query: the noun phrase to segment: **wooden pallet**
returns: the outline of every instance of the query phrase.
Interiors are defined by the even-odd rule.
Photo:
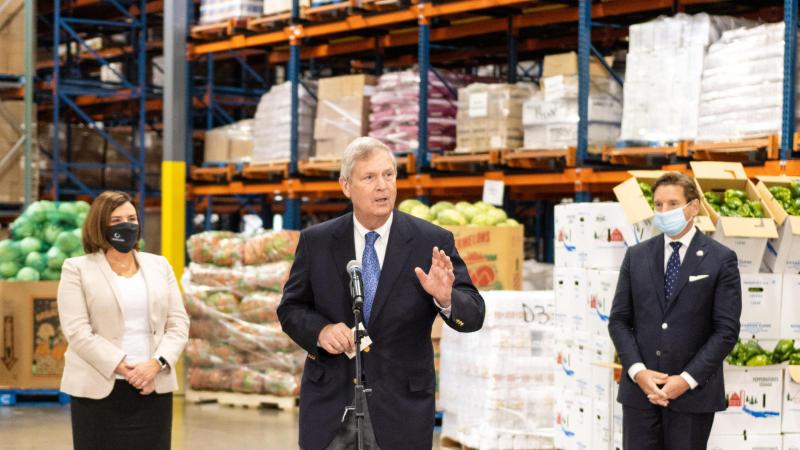
[[[552,170],[560,170],[570,167],[575,167],[576,163],[576,149],[573,147],[565,149],[541,150],[522,149],[508,150],[503,152],[501,158],[502,164],[510,168],[525,169]]]
[[[341,158],[311,158],[310,160],[300,161],[298,163],[298,172],[303,175],[314,177],[331,177],[338,176],[341,165]]]
[[[238,18],[234,19],[230,19],[218,23],[193,26],[190,31],[190,36],[195,39],[202,40],[212,40],[227,36],[231,36],[247,28],[248,20],[245,18]]]
[[[246,27],[248,31],[259,32],[283,28],[288,25],[291,20],[291,11],[281,13],[273,14],[256,18],[248,18]]]
[[[369,11],[377,11],[379,12],[395,10],[408,7],[412,4],[416,4],[417,0],[361,0],[360,5],[361,9]]]
[[[431,155],[430,167],[435,170],[454,172],[473,171],[480,169],[486,169],[490,167],[499,165],[501,162],[501,155],[504,149],[495,149],[483,151],[457,151],[440,154]]]
[[[473,447],[470,447],[462,444],[458,441],[452,438],[443,435],[440,439],[440,448],[444,450],[478,450]]]
[[[251,408],[261,408],[278,409],[286,411],[291,411],[297,409],[299,402],[298,397],[281,397],[270,395],[237,393],[233,392],[211,391],[198,391],[191,389],[187,389],[185,395],[186,401],[193,403],[217,403],[224,406]]]
[[[302,15],[304,19],[315,22],[333,20],[347,15],[350,8],[356,7],[355,0],[345,0],[345,1],[313,7],[304,8]]]
[[[772,135],[755,137],[746,139],[723,142],[715,142],[693,143],[688,146],[688,155],[695,160],[728,161],[738,162],[772,160],[780,158],[780,139],[778,135]]]
[[[602,150],[602,159],[612,164],[619,165],[650,165],[654,159],[665,159],[670,160],[674,157],[682,157],[686,155],[687,142],[683,141],[678,144],[673,146],[647,147],[627,147],[621,148],[611,147],[607,147]]]
[[[250,180],[261,180],[279,178],[288,178],[289,174],[289,161],[283,161],[263,162],[246,165],[242,168],[241,175],[244,178]]]
[[[212,166],[205,166],[201,167],[195,166],[190,167],[189,178],[195,181],[212,182],[227,182],[231,181],[236,173],[236,165],[231,163],[222,163]]]

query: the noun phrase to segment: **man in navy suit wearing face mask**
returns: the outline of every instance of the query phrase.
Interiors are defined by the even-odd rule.
[[[667,173],[657,180],[654,187],[655,224],[663,233],[628,249],[622,265],[609,320],[609,332],[622,362],[624,372],[617,400],[623,405],[623,447],[627,450],[705,450],[715,413],[726,409],[722,365],[724,359],[732,349],[739,334],[741,306],[741,287],[736,253],[701,233],[693,226],[700,209],[699,193],[692,179],[680,173]]]

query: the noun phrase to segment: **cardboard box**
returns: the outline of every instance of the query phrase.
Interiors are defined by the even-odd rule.
[[[711,435],[707,445],[707,450],[780,450],[782,447],[782,436],[779,434],[749,434],[745,435]]]
[[[782,283],[781,321],[780,324],[780,337],[786,339],[794,339],[800,343],[800,302],[797,301],[800,290],[800,274],[784,273]]]
[[[742,305],[740,335],[741,339],[776,340],[781,338],[781,316],[782,274],[748,273],[741,273]]]
[[[653,224],[654,211],[647,201],[638,182],[643,182],[653,186],[660,176],[668,172],[663,171],[633,170],[628,172],[633,177],[613,188],[616,197],[623,209],[628,220],[633,226],[632,232],[626,234],[624,239],[630,247],[661,233]],[[695,225],[702,233],[711,234],[715,229],[714,224],[701,206],[700,215],[695,218]]]
[[[591,438],[591,449],[596,450],[609,450],[612,443],[612,428],[613,426],[611,412],[612,407],[610,402],[600,402],[594,399],[593,404]]]
[[[691,166],[694,173],[697,186],[701,194],[701,201],[706,213],[715,224],[716,230],[711,236],[716,240],[736,252],[741,273],[758,273],[762,263],[768,239],[778,239],[777,229],[771,211],[747,176],[741,163],[700,162],[692,162]],[[707,191],[723,192],[727,189],[737,189],[746,192],[748,199],[761,202],[765,218],[722,217],[713,209],[702,194]]]
[[[532,85],[518,84],[495,84],[475,83],[459,90],[459,99],[456,130],[457,134],[457,146],[456,151],[482,151],[492,149],[511,149],[521,147],[523,143],[524,133],[522,122],[522,116],[523,104],[536,92]]]
[[[627,248],[624,236],[633,234],[632,226],[625,220],[624,210],[620,204],[616,202],[590,203],[576,203],[576,207],[587,210],[578,217],[585,217],[585,249],[584,266],[588,268],[607,269],[617,270],[621,267]]]
[[[277,14],[287,12],[291,12],[292,6],[292,0],[265,0],[263,7],[263,14],[268,15]],[[299,4],[301,8],[308,7],[310,6],[310,0],[300,0]]]
[[[24,32],[25,28],[24,17],[24,0],[11,0],[0,9],[0,40],[4,45],[3,52],[0,52],[0,73],[7,74],[24,74]]]
[[[0,310],[3,327],[3,354],[0,366],[0,387],[24,389],[58,389],[64,365],[64,356],[67,346],[67,342],[61,330],[56,302],[58,282],[17,282],[1,281],[0,286]]]
[[[585,251],[581,256],[579,249],[582,243],[582,237],[585,232],[585,217],[579,217],[578,210],[572,203],[556,205],[554,209],[554,227],[555,231],[554,258],[556,267],[569,267],[574,268],[583,267],[585,255]]]
[[[792,433],[794,434],[783,434],[783,445],[782,450],[800,450],[800,434]]]
[[[622,407],[621,403],[617,402],[616,400],[619,390],[619,383],[614,383],[612,391],[612,450],[623,450],[623,442],[622,423],[623,425]]]
[[[609,337],[604,338],[595,338],[594,346],[589,349],[592,397],[596,404],[600,404],[610,408],[611,403],[616,400],[612,396],[613,386],[615,383],[614,375],[615,371],[614,362],[614,347]],[[607,411],[607,417],[609,417],[610,411]]]
[[[592,426],[593,406],[591,400],[568,390],[562,390],[557,397],[554,428],[555,436],[555,448],[566,450],[587,450],[592,449]]]
[[[800,366],[790,366],[785,369],[784,377],[782,414],[783,412],[781,432],[785,433],[800,433]]]
[[[253,154],[254,140],[253,135],[254,121],[251,119],[236,122],[232,124],[206,131],[204,143],[204,162],[234,162],[251,161]]]
[[[770,239],[767,244],[767,248],[764,257],[765,264],[773,272],[789,272],[796,273],[800,272],[800,216],[789,216],[785,210],[769,191],[769,187],[778,186],[789,187],[790,181],[800,181],[800,178],[794,178],[782,176],[776,177],[761,176],[756,188],[772,214],[777,224],[778,234],[777,239]]]
[[[544,56],[542,77],[548,77],[560,75],[578,75],[578,57],[576,51],[558,54]],[[610,77],[609,73],[595,57],[591,57],[589,67],[590,76],[595,77]],[[606,61],[609,65],[613,64],[613,57],[605,57]]]
[[[522,226],[512,227],[481,227],[449,226],[445,228],[453,233],[457,251],[466,264],[473,282],[479,290],[522,290],[522,271],[524,260],[524,250],[523,245],[524,231]]]
[[[587,332],[588,328],[589,303],[588,290],[588,275],[585,269],[560,268],[556,267],[553,276],[556,304],[556,327],[567,332]]]
[[[598,338],[609,340],[608,324],[610,312],[616,290],[617,283],[619,276],[619,271],[599,270],[588,270],[588,282],[589,312],[587,318],[588,326],[587,328],[590,333]]]
[[[724,364],[725,389],[728,406],[726,411],[716,413],[711,435],[736,435],[741,436],[744,432],[748,435],[757,433],[764,434],[779,434],[781,430],[781,415],[784,366],[779,365],[759,367],[741,367]]]
[[[319,158],[340,158],[348,144],[355,138],[368,135],[369,125],[370,99],[374,93],[377,82],[375,77],[367,75],[348,75],[343,76],[319,79],[317,95],[318,100],[314,130],[314,138],[316,142],[315,156]]]

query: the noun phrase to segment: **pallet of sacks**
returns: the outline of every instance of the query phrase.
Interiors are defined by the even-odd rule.
[[[182,279],[186,307],[191,319],[190,338],[186,351],[189,387],[194,391],[220,391],[288,397],[297,396],[305,353],[282,331],[277,318],[277,307],[280,301],[282,288],[288,277],[299,236],[295,231],[265,231],[251,235],[213,231],[190,236],[187,247],[191,262]]]

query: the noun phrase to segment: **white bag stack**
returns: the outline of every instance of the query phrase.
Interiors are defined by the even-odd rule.
[[[291,148],[290,144],[291,132],[291,82],[286,82],[275,86],[261,98],[255,116],[254,137],[255,141],[252,159],[253,163],[289,160]],[[316,90],[316,82],[305,82],[298,89],[299,97],[298,126],[298,158],[303,161],[313,155],[313,131],[316,108],[316,100],[306,89]]]
[[[554,413],[553,371],[554,349],[553,330],[554,308],[552,291],[482,291],[486,306],[486,315],[482,329],[474,333],[459,333],[447,327],[443,329],[441,344],[440,399],[444,414],[442,436],[453,439],[465,446],[478,449],[536,449],[553,448],[552,418]]]
[[[200,8],[200,13],[199,24],[210,24],[225,21],[231,19],[242,19],[250,17],[260,17],[264,8],[264,0],[202,0]],[[273,0],[267,0],[268,2]]]
[[[697,138],[701,85],[706,47],[718,40],[723,31],[743,25],[747,21],[723,16],[712,16],[702,13],[693,16],[682,14],[671,17],[661,17],[652,21],[630,26],[630,46],[627,56],[621,140],[661,142]]]
[[[784,49],[784,23],[780,22],[760,25],[752,28],[742,28],[726,31],[718,41],[709,47],[703,72],[698,135],[698,140],[725,140],[780,133],[782,124]]]

